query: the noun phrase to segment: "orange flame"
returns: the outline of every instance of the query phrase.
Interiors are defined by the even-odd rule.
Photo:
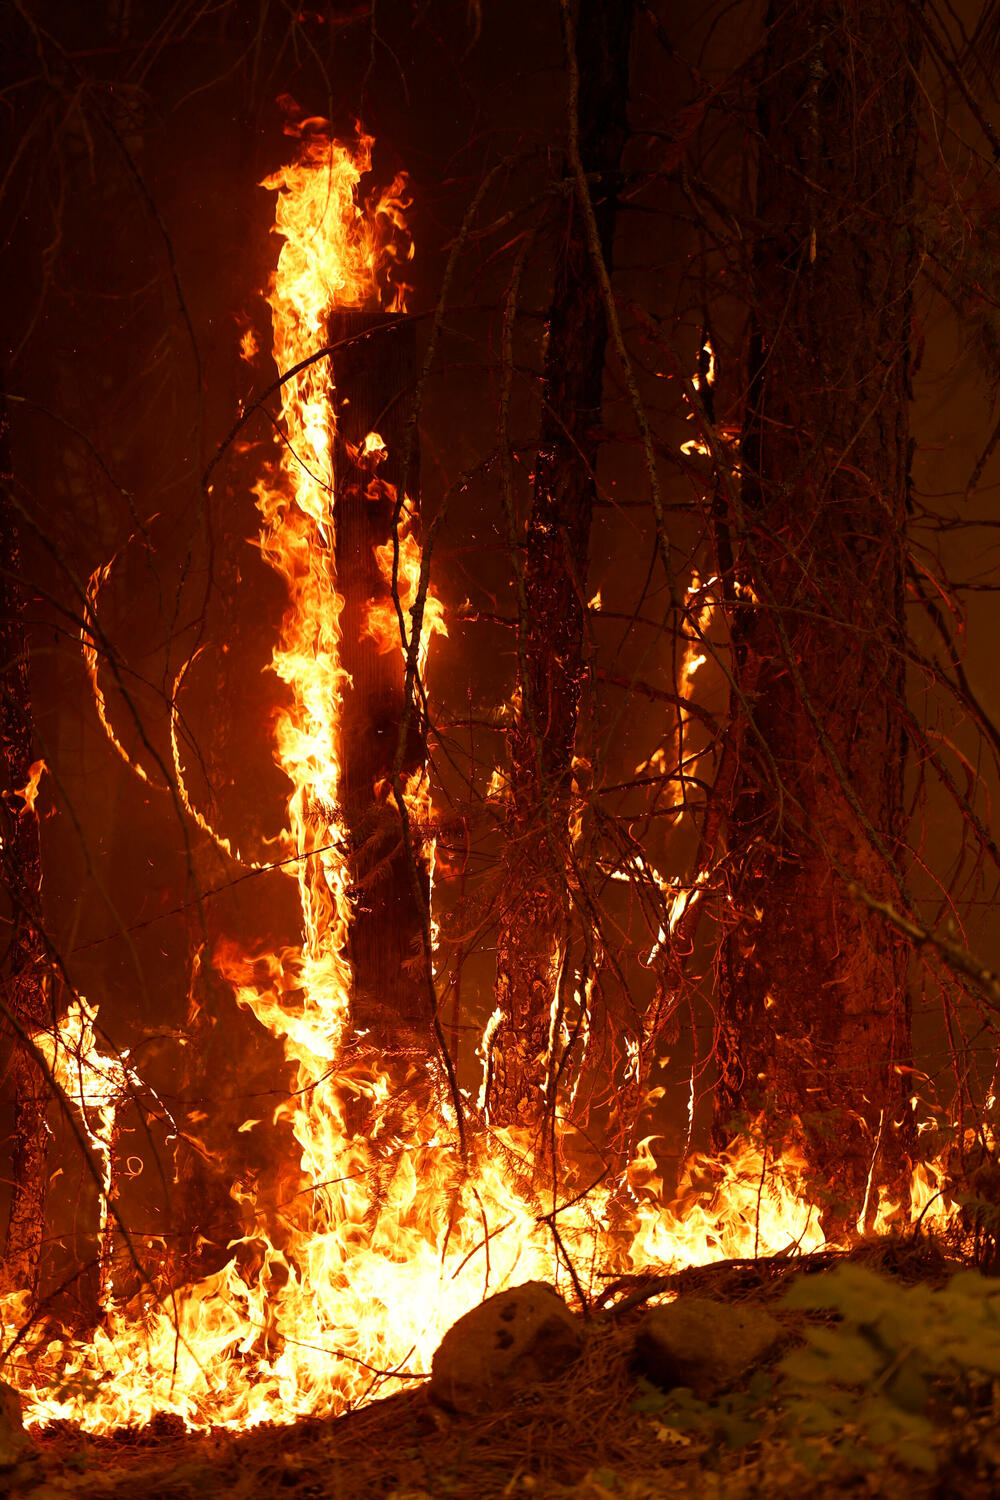
[[[420,545],[412,533],[413,511],[404,506],[395,549],[392,540],[374,549],[377,563],[384,580],[391,587],[393,581],[394,551],[396,558],[396,586],[399,602],[399,615],[393,598],[376,600],[369,603],[365,625],[366,633],[375,640],[382,655],[400,648],[405,661],[410,638],[404,621],[411,619],[419,591],[422,562]],[[417,659],[420,672],[425,668],[431,638],[436,633],[447,637],[448,631],[442,602],[432,587],[428,585],[425,590]]]
[[[42,775],[47,771],[45,759],[38,759],[30,765],[28,775],[28,780],[24,786],[17,789],[17,794],[22,800],[28,813],[34,813],[35,806],[38,795]]]

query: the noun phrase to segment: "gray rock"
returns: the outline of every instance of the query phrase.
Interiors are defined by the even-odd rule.
[[[764,1308],[751,1304],[732,1305],[704,1298],[682,1296],[672,1303],[649,1311],[638,1329],[634,1347],[634,1363],[639,1370],[661,1388],[688,1387],[702,1399],[736,1384],[755,1366],[765,1359],[784,1339],[783,1328]]]
[[[458,1320],[445,1335],[433,1358],[430,1391],[433,1399],[457,1412],[473,1413],[506,1401],[521,1387],[556,1377],[579,1356],[583,1338],[578,1322],[559,1295],[545,1283],[532,1281],[491,1297]]]
[[[0,1470],[14,1467],[33,1452],[33,1443],[23,1427],[20,1399],[15,1390],[5,1382],[0,1381]]]

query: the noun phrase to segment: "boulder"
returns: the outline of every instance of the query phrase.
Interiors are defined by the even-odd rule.
[[[508,1401],[522,1387],[557,1377],[579,1356],[583,1337],[577,1320],[553,1288],[535,1280],[491,1297],[459,1319],[445,1335],[433,1358],[430,1391],[432,1399],[456,1412],[474,1413]]]
[[[702,1400],[737,1383],[781,1343],[785,1334],[780,1324],[762,1307],[752,1304],[733,1305],[704,1298],[682,1296],[668,1305],[649,1310],[638,1329],[634,1346],[634,1364],[638,1370],[663,1389],[685,1386]]]

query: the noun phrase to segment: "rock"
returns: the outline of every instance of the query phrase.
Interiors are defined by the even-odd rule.
[[[704,1298],[682,1296],[670,1304],[650,1310],[638,1329],[634,1347],[634,1365],[661,1389],[685,1386],[702,1399],[738,1383],[746,1373],[769,1355],[785,1337],[781,1325],[762,1308],[752,1304],[732,1305]]]
[[[23,1427],[20,1398],[12,1387],[0,1380],[0,1471],[15,1467],[33,1452],[33,1443]]]
[[[559,1295],[545,1283],[533,1281],[491,1297],[458,1320],[445,1335],[433,1358],[430,1391],[433,1399],[457,1412],[473,1413],[506,1401],[521,1387],[556,1377],[579,1356],[583,1340],[578,1322]]]

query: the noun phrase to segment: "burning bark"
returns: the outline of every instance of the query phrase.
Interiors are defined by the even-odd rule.
[[[898,854],[903,845],[904,537],[909,480],[910,290],[914,265],[911,196],[916,136],[913,111],[918,45],[913,15],[890,0],[834,16],[826,6],[799,0],[771,7],[759,107],[762,137],[757,189],[758,238],[752,265],[753,325],[741,488],[719,533],[720,555],[735,558],[727,580],[737,722],[746,716],[742,757],[730,800],[731,923],[721,947],[716,1130],[720,1143],[730,1139],[741,1116],[762,1110],[775,1136],[799,1117],[818,1194],[826,1194],[828,1224],[852,1222],[874,1210],[879,1184],[900,1189],[907,1152],[904,1088],[896,1066],[910,1051],[905,945],[899,935],[867,918],[845,888],[848,878],[882,898],[899,891]],[[867,100],[860,130],[857,99]]]
[[[10,1059],[7,1072],[14,1098],[12,1149],[13,1183],[0,1283],[4,1289],[36,1292],[44,1237],[49,1133],[45,1118],[49,1097],[48,1081],[22,1037],[51,1027],[49,975],[41,924],[41,870],[38,817],[34,807],[42,763],[33,761],[33,729],[26,636],[24,627],[18,526],[8,487],[11,481],[7,412],[0,407],[0,660],[3,669],[0,684],[0,855],[11,932],[5,957],[3,1028],[10,1042]]]
[[[572,902],[568,881],[569,816],[578,715],[585,670],[582,653],[589,543],[598,450],[607,320],[581,204],[570,193],[561,223],[543,380],[543,402],[532,506],[525,535],[515,724],[509,738],[510,775],[504,891],[507,903],[498,940],[496,982],[497,1019],[488,1046],[486,1106],[494,1124],[536,1123],[545,1111],[552,1060],[550,1042],[560,959],[569,941]],[[615,0],[581,0],[576,35],[577,94],[569,101],[584,169],[597,177],[591,188],[604,259],[610,261],[616,214],[616,177],[627,132],[628,65],[633,5]]]

